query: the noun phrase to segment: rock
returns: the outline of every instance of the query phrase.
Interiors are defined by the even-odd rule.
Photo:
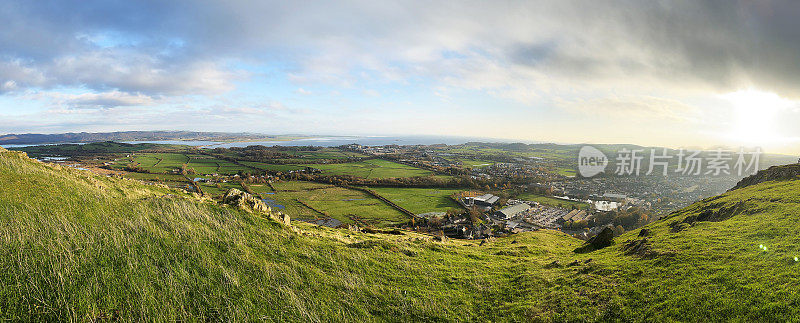
[[[635,255],[640,257],[647,258],[652,254],[650,244],[646,237],[638,240],[634,239],[626,242],[623,248],[626,255]]]
[[[291,219],[289,215],[288,214],[284,214],[280,212],[277,212],[278,217],[282,220],[278,221],[282,223],[285,225],[289,226],[291,222]]]
[[[249,212],[266,214],[275,221],[285,225],[290,225],[291,220],[288,214],[284,214],[280,212],[272,212],[271,208],[260,199],[248,193],[239,190],[235,188],[230,188],[223,197],[222,203],[234,206],[238,208]]]
[[[652,234],[650,230],[646,228],[642,228],[639,233],[638,236],[639,237],[646,237]]]
[[[659,252],[652,249],[650,242],[645,238],[640,239],[636,239],[627,241],[623,247],[624,254],[631,256],[635,256],[647,259],[664,256],[671,256],[675,254],[672,252]]]
[[[232,188],[227,191],[223,197],[222,202],[226,204],[234,206],[255,212],[262,212],[267,213],[271,212],[271,208],[264,203],[261,199],[256,198],[250,194],[239,190],[235,188]]]
[[[726,220],[730,218],[743,212],[746,209],[745,202],[741,201],[737,203],[732,205],[719,207],[717,210],[707,209],[702,212],[696,217],[696,221],[704,221],[717,222]]]
[[[561,267],[561,265],[558,261],[554,261],[544,266],[544,268],[557,268]]]
[[[580,247],[575,249],[574,252],[579,253],[589,252],[600,249],[604,248],[613,244],[613,240],[614,234],[612,228],[606,227],[599,233],[595,236],[589,239],[584,245]]]
[[[688,223],[675,221],[670,224],[671,231],[672,233],[676,233],[687,229],[692,226]]]

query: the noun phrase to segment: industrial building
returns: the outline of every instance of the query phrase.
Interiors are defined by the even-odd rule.
[[[508,219],[520,214],[528,210],[532,207],[530,205],[523,203],[519,204],[513,205],[500,210],[495,213],[496,216],[502,219]]]
[[[494,205],[499,199],[499,197],[491,194],[485,194],[480,196],[474,197],[467,197],[465,198],[469,206],[470,205],[476,205],[486,207],[490,207]]]

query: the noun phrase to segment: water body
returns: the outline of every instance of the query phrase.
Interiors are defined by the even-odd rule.
[[[274,200],[269,198],[262,198],[262,201],[269,206],[273,208],[283,209],[285,208],[283,205],[279,204]]]
[[[440,136],[330,136],[326,137],[320,137],[278,141],[255,141],[233,142],[224,142],[189,140],[137,141],[124,141],[124,143],[134,144],[145,143],[163,144],[184,145],[211,148],[221,147],[221,148],[244,147],[255,145],[272,146],[311,146],[334,147],[351,144],[357,144],[367,146],[402,145],[424,145],[441,144],[454,145],[463,144],[469,142],[493,142],[510,143],[514,142],[533,143],[542,143],[538,141],[517,140],[474,137]],[[10,144],[6,145],[0,145],[0,147],[7,148],[24,147],[42,145],[54,145],[52,144]],[[84,143],[71,143],[74,144],[86,144]]]
[[[178,145],[201,146],[210,146],[214,145],[223,144],[221,142],[209,141],[199,141],[191,140],[193,141],[171,140],[165,140],[161,141],[125,141],[122,143],[135,144],[139,144],[146,143],[157,144]]]
[[[83,145],[87,143],[48,143],[46,144],[0,144],[0,147],[5,148],[18,148],[23,147],[40,146],[59,145],[64,144]]]
[[[463,144],[469,142],[519,142],[534,143],[534,141],[528,141],[471,137],[435,136],[333,136],[331,137],[321,137],[281,141],[262,141],[222,143],[209,146],[211,148],[222,147],[220,148],[245,147],[254,145],[273,146],[312,146],[333,147],[351,144],[357,144],[367,146],[402,145],[422,145],[443,144],[452,145]]]

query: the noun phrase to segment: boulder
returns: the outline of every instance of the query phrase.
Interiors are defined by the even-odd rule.
[[[285,225],[290,225],[291,220],[289,215],[278,212],[273,212],[271,208],[259,198],[235,188],[231,188],[224,194],[222,201],[223,204],[231,205],[246,211],[256,213],[262,213],[267,215],[275,221]]]
[[[557,268],[561,267],[561,264],[556,260],[554,260],[554,261],[544,266],[544,268],[550,269],[551,268]]]
[[[235,206],[247,210],[255,212],[260,212],[267,213],[271,212],[271,208],[262,201],[262,200],[255,197],[248,193],[239,190],[235,188],[232,188],[227,191],[223,197],[222,202],[225,204]]]
[[[600,249],[604,248],[613,244],[613,240],[614,234],[612,228],[606,227],[599,233],[595,236],[589,239],[584,245],[580,247],[575,249],[574,252],[579,253],[589,252]]]

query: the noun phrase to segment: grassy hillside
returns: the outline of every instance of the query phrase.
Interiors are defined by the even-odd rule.
[[[797,254],[800,206],[800,181],[766,182],[698,203],[648,227],[653,232],[644,245],[629,253],[624,242],[637,239],[638,230],[619,237],[611,247],[581,255],[571,252],[582,243],[556,231],[538,231],[480,244],[476,241],[436,241],[418,234],[384,235],[321,228],[299,223],[288,229],[259,215],[244,213],[157,186],[146,186],[135,181],[101,177],[81,171],[48,166],[7,151],[0,156],[0,318],[22,320],[90,320],[99,319],[320,321],[429,320],[462,321],[513,320],[526,321],[693,320],[796,320],[800,317]],[[693,223],[692,215],[706,220]]]

